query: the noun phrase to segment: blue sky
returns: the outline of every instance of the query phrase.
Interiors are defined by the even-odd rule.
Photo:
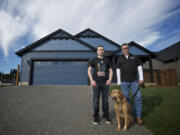
[[[72,34],[78,33],[87,28],[91,28],[99,33],[120,44],[127,42],[134,41],[152,51],[159,51],[179,41],[180,41],[180,0],[109,0],[99,0],[97,1],[91,0],[30,0],[0,0],[0,19],[1,17],[0,26],[0,71],[5,73],[9,72],[11,68],[15,68],[21,63],[21,59],[15,55],[15,52],[60,28]]]

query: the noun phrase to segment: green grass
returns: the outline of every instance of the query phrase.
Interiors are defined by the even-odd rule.
[[[143,122],[145,126],[149,129],[156,135],[180,135],[180,87],[146,87],[145,89],[141,89],[143,102]],[[117,88],[117,86],[111,86],[110,89],[111,90],[115,88]]]

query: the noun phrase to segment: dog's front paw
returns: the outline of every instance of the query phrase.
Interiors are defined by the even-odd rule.
[[[125,125],[122,130],[125,131],[127,131],[127,127]]]
[[[119,131],[122,129],[118,127],[116,130]]]

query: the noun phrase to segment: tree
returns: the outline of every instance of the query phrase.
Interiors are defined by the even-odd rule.
[[[11,69],[10,72],[11,79],[15,79],[17,71],[17,69]]]

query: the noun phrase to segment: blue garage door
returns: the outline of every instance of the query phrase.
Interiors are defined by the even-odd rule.
[[[87,72],[88,62],[86,61],[35,61],[33,62],[32,85],[88,85],[88,79]]]

